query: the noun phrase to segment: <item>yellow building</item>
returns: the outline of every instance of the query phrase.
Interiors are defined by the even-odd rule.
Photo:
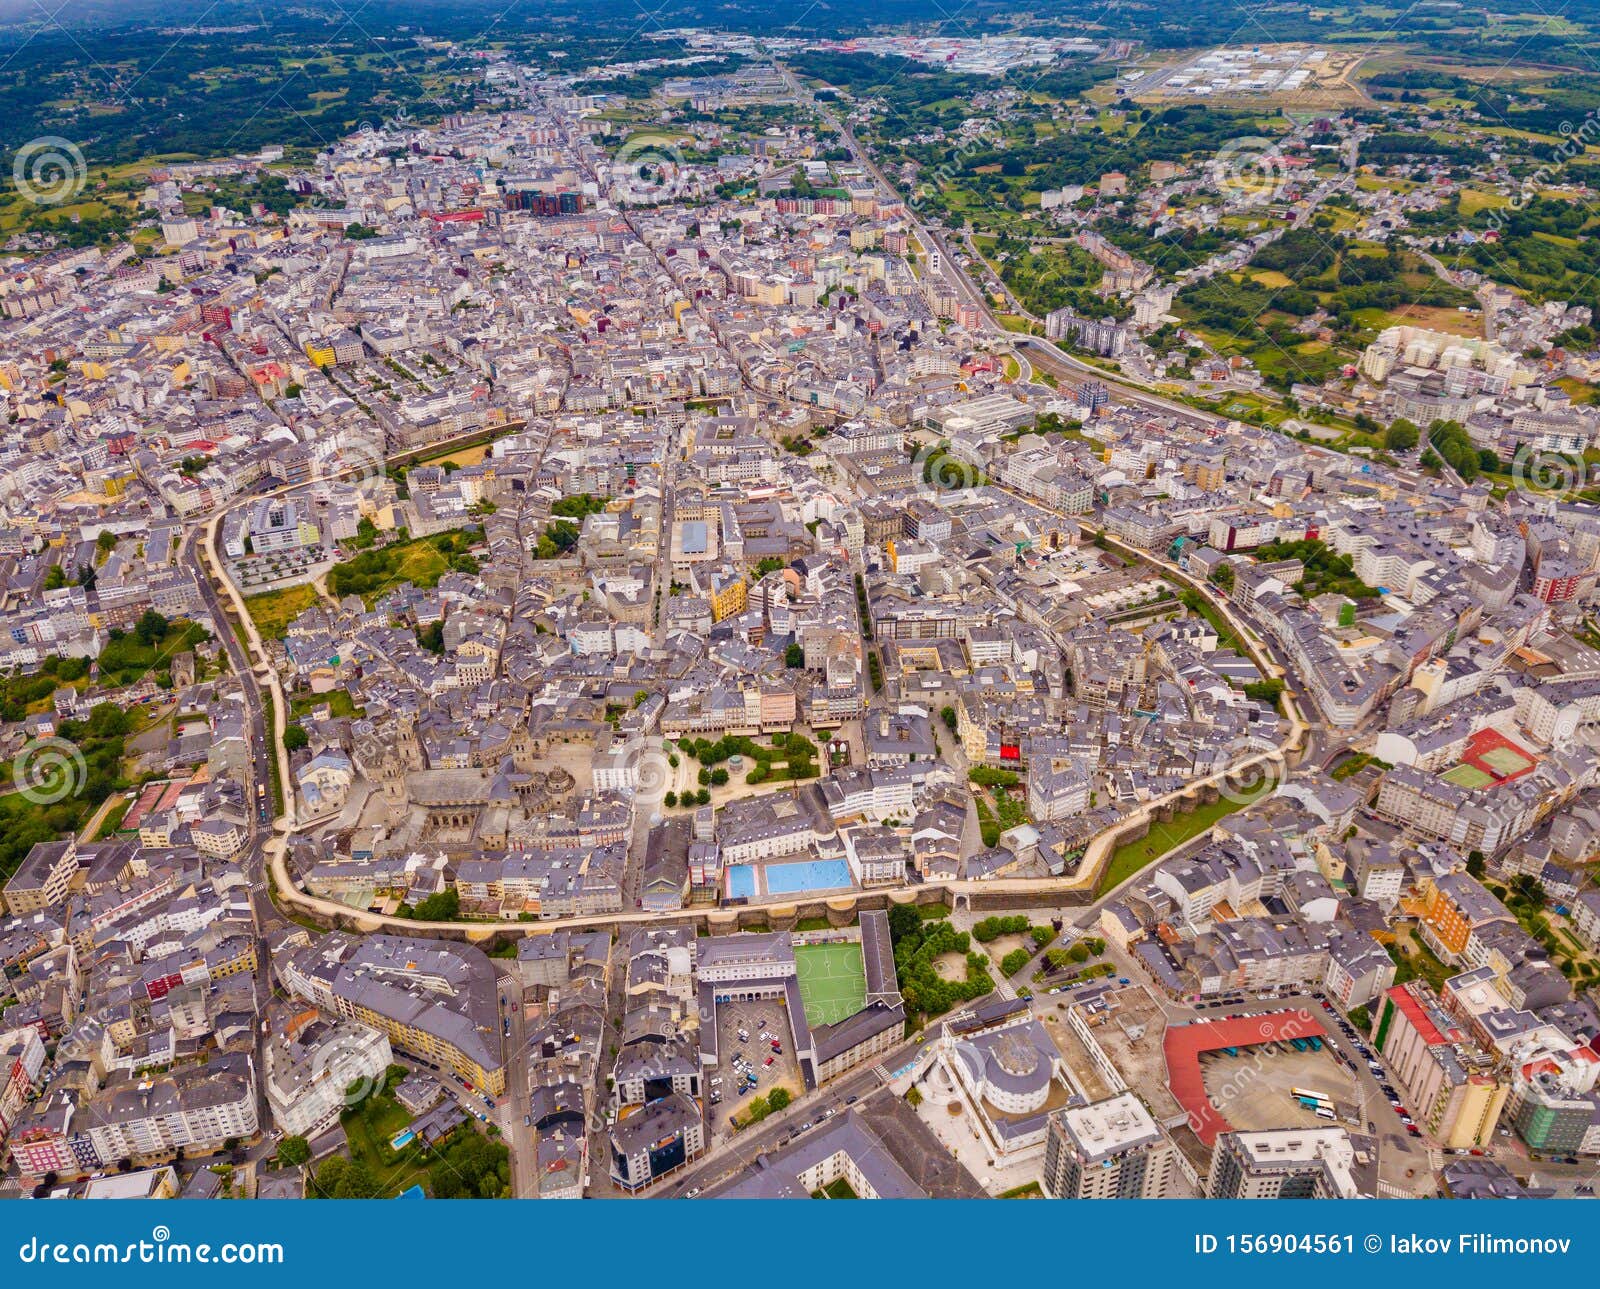
[[[728,579],[719,574],[712,579],[709,597],[711,605],[713,621],[718,622],[743,612],[747,604],[748,595],[747,584],[742,577]]]

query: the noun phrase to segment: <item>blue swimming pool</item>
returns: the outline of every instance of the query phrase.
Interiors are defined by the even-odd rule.
[[[729,898],[753,898],[757,892],[753,868],[747,865],[733,865],[727,869],[727,894]]]
[[[764,869],[769,894],[786,894],[805,891],[852,887],[853,881],[850,866],[845,860],[826,860],[770,865]]]

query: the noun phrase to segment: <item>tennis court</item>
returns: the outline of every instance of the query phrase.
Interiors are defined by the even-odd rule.
[[[1504,778],[1525,772],[1533,766],[1533,760],[1514,747],[1501,745],[1489,749],[1481,753],[1478,759],[1496,774]]]
[[[1461,758],[1462,763],[1485,773],[1495,782],[1503,783],[1533,771],[1538,759],[1494,728],[1489,727],[1478,731],[1470,738]]]
[[[807,1021],[812,1027],[835,1024],[859,1011],[866,1002],[866,979],[861,949],[855,943],[801,946],[794,948],[798,981]]]

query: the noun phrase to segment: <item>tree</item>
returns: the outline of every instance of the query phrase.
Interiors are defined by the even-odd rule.
[[[729,780],[729,775],[728,770],[722,767],[718,767],[711,772],[710,781],[713,786],[724,786]]]
[[[791,643],[785,651],[785,662],[787,667],[791,669],[799,669],[805,666],[805,656],[803,647],[797,643]]]
[[[434,1196],[441,1199],[472,1198],[494,1199],[507,1196],[511,1181],[508,1148],[501,1142],[492,1141],[476,1132],[458,1131],[450,1139],[429,1170],[429,1188]]]
[[[956,710],[951,706],[946,706],[941,709],[940,716],[947,729],[953,732],[957,729],[958,721],[958,716]]]
[[[414,915],[417,920],[426,921],[452,921],[458,917],[460,909],[460,896],[456,888],[450,887],[445,890],[429,896],[420,902],[416,907]]]
[[[309,743],[309,738],[303,727],[297,723],[292,723],[286,726],[283,737],[283,745],[285,749],[291,752],[306,748]]]
[[[791,1094],[786,1089],[780,1087],[772,1090],[767,1099],[770,1109],[775,1112],[786,1108],[791,1102]]]
[[[142,644],[153,645],[164,639],[169,625],[168,620],[161,614],[153,609],[145,611],[138,620],[134,629],[135,636]]]
[[[1245,696],[1253,701],[1275,706],[1285,687],[1284,679],[1274,677],[1247,683],[1244,687]]]
[[[108,552],[115,548],[118,539],[115,533],[109,530],[100,532],[96,540],[97,547],[102,551]]]
[[[1486,857],[1482,851],[1475,849],[1469,852],[1466,862],[1466,870],[1468,875],[1476,879],[1481,879],[1486,873]]]
[[[1404,418],[1400,418],[1391,423],[1384,435],[1384,446],[1391,451],[1408,451],[1416,447],[1420,439],[1420,430],[1415,424]]]
[[[917,909],[913,905],[897,904],[890,907],[888,918],[892,941],[897,942],[920,931],[922,924],[922,919]]]
[[[1363,1006],[1357,1006],[1349,1011],[1348,1018],[1352,1026],[1362,1033],[1369,1033],[1371,1023],[1370,1014],[1367,1008]]]
[[[1002,971],[1007,977],[1014,976],[1026,966],[1032,955],[1026,948],[1017,948],[1008,953],[1002,958],[1000,966]]]
[[[1544,908],[1547,898],[1547,894],[1541,882],[1530,874],[1520,874],[1511,881],[1512,891],[1536,909]]]
[[[676,791],[669,791],[665,794],[664,801],[664,805],[668,808],[675,808],[679,802]]]
[[[281,1141],[278,1151],[278,1158],[281,1163],[290,1166],[299,1166],[308,1162],[311,1156],[310,1145],[304,1136],[288,1136]]]
[[[378,1198],[379,1192],[377,1184],[364,1164],[337,1156],[329,1159],[317,1170],[310,1192],[315,1198],[344,1199],[363,1199]]]

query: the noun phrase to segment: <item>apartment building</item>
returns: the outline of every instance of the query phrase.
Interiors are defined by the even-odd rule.
[[[1490,1144],[1511,1089],[1498,1070],[1498,1062],[1453,1021],[1436,995],[1423,981],[1390,988],[1383,997],[1374,1041],[1414,1117],[1432,1141],[1445,1148],[1464,1149],[1478,1148]]]
[[[393,1046],[496,1096],[504,1095],[506,1083],[496,976],[489,958],[475,947],[386,935],[353,936],[335,932],[306,947],[291,951],[276,965],[279,977],[291,992],[332,1014],[357,1021],[385,1034]]]
[[[1341,1128],[1225,1132],[1217,1139],[1205,1193],[1212,1199],[1375,1198],[1378,1156],[1373,1139],[1354,1135]]]
[[[1176,1148],[1139,1099],[1129,1091],[1088,1105],[1061,1109],[1050,1115],[1042,1180],[1043,1190],[1054,1199],[1134,1199],[1167,1198],[1173,1196],[1177,1172]]]

